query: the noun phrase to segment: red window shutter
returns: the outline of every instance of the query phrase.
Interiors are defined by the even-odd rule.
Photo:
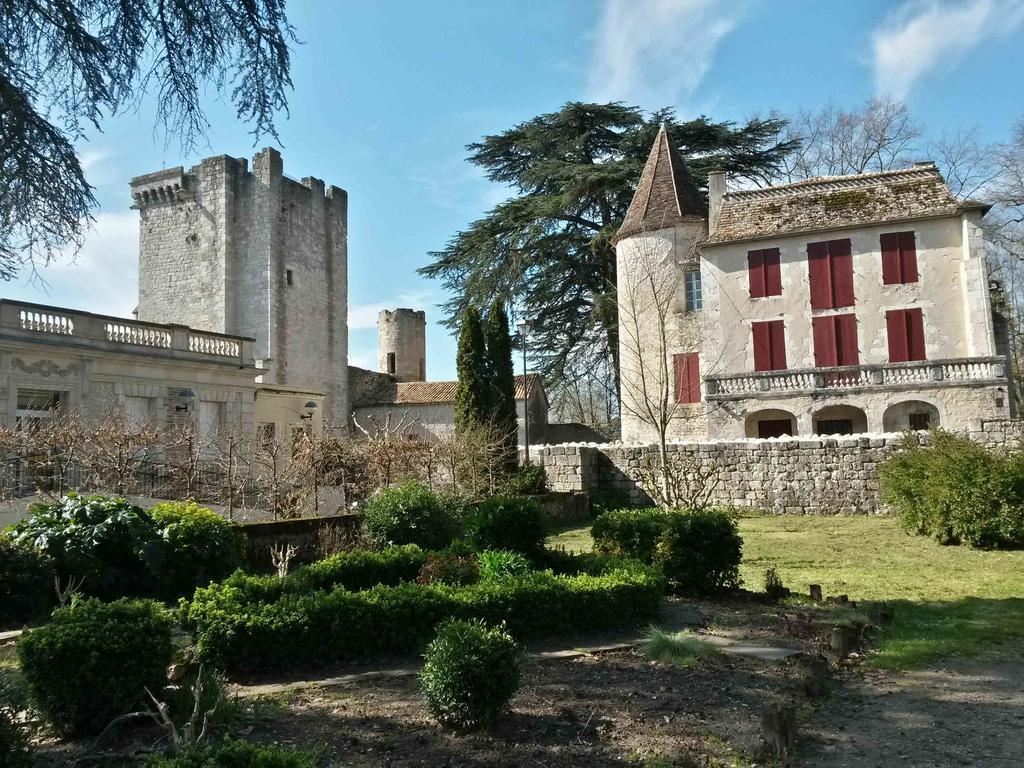
[[[815,363],[816,367],[824,367],[837,365],[837,355],[835,325],[832,317],[819,316],[812,318],[812,329]]]
[[[750,298],[760,298],[766,296],[765,289],[764,251],[758,250],[748,251],[748,269]]]
[[[762,250],[763,258],[764,286],[764,296],[777,296],[782,294],[781,274],[780,263],[780,253],[778,248]]]
[[[900,272],[901,282],[906,283],[918,282],[918,274],[916,254],[916,244],[915,233],[912,231],[898,233],[898,240],[900,255]]]
[[[832,288],[829,264],[828,245],[824,242],[812,243],[807,245],[811,305],[812,309],[824,309],[832,307]]]
[[[676,403],[685,402],[684,398],[687,392],[688,384],[687,385],[686,354],[674,354],[673,359],[674,385],[674,400]]]
[[[700,377],[699,353],[689,353],[686,357],[687,383],[687,397],[686,402],[691,403],[699,403],[701,400]]]
[[[906,362],[909,358],[907,331],[907,322],[905,310],[891,310],[886,312],[886,319],[889,355],[889,362]]]
[[[752,333],[755,371],[764,371],[771,370],[771,344],[769,330],[769,323],[761,322],[756,322],[752,324]]]
[[[885,233],[880,236],[880,243],[882,254],[882,270],[883,284],[888,285],[902,282],[901,278],[899,233]]]
[[[907,360],[916,361],[926,359],[923,324],[923,314],[921,308],[905,309],[907,346]]]
[[[839,366],[859,365],[859,350],[856,318],[856,314],[843,314],[835,317],[835,335],[838,341],[836,359]]]
[[[779,320],[768,322],[770,336],[771,358],[771,370],[783,370],[787,368],[785,349],[784,321]]]
[[[833,307],[846,307],[854,305],[852,257],[851,241],[847,239],[830,241],[828,245],[829,255],[832,276],[833,296]]]

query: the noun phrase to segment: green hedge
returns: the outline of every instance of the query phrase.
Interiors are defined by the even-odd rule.
[[[147,708],[150,704],[145,690],[160,691],[166,683],[166,671],[172,655],[170,618],[162,607],[149,600],[120,600],[110,603],[87,599],[54,612],[50,623],[24,634],[17,645],[18,656],[33,704],[61,734],[80,735],[99,732],[117,715]]]
[[[542,553],[547,532],[547,518],[535,500],[527,498],[493,497],[480,503],[469,513],[465,527],[465,541],[477,552],[485,550],[507,550],[517,552],[531,558],[539,557]]]
[[[395,586],[402,583],[415,581],[426,561],[426,553],[416,545],[407,545],[378,551],[357,550],[336,554],[297,569],[282,579],[275,576],[252,575],[238,570],[222,582],[249,600],[254,601],[271,602],[286,594],[302,595],[342,588],[351,591],[360,591],[379,585]]]
[[[898,514],[902,527],[911,532],[930,536],[945,544],[963,543],[980,548],[1024,548],[1024,453],[998,454],[971,440],[939,430],[932,433],[930,445],[921,446],[914,440],[908,440],[903,449],[885,462],[879,472],[883,500]]]
[[[717,509],[672,512],[667,518],[665,526],[658,541],[653,562],[662,569],[669,590],[676,594],[692,596],[708,596],[720,591],[737,588],[739,584],[739,567],[742,557],[742,541],[732,515],[728,511]]]
[[[54,578],[55,572],[53,562],[44,552],[29,544],[12,541],[10,537],[0,532],[0,628],[13,627],[43,616],[48,613],[56,601]]]
[[[670,513],[659,508],[640,508],[611,510],[601,514],[595,519],[591,529],[596,551],[607,554],[630,556],[645,562],[652,562],[658,541]]]
[[[183,606],[183,616],[195,634],[200,657],[238,669],[260,669],[418,651],[432,638],[436,626],[446,618],[479,619],[496,624],[503,622],[517,639],[537,638],[586,630],[628,627],[656,619],[663,585],[658,572],[635,566],[601,575],[556,576],[549,573],[532,573],[528,577],[485,581],[467,587],[409,584],[376,587],[357,593],[345,589],[307,594],[284,593],[276,602],[256,601],[237,587],[225,582],[197,590],[194,601]]]

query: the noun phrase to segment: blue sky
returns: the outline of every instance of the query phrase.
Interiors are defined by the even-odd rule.
[[[756,113],[820,107],[829,101],[848,107],[880,94],[903,98],[931,134],[978,127],[985,140],[1001,140],[1024,114],[1020,76],[1024,69],[1024,0],[858,0],[852,3],[791,0],[570,0],[521,3],[391,1],[325,2],[290,0],[290,16],[303,43],[294,53],[290,118],[280,117],[281,151],[290,177],[316,176],[349,190],[350,343],[352,364],[375,367],[377,309],[407,305],[428,310],[428,376],[434,379],[454,377],[454,343],[435,305],[445,298],[439,286],[415,273],[450,236],[502,199],[504,193],[465,161],[465,144],[573,100],[620,100],[650,108],[671,105],[684,117],[705,113],[716,119],[741,120]],[[246,127],[235,122],[231,108],[210,94],[208,145],[185,157],[175,140],[155,134],[152,109],[113,117],[79,149],[100,203],[96,226],[77,262],[54,265],[43,272],[47,286],[21,279],[2,287],[5,296],[127,316],[136,303],[137,215],[129,209],[128,181],[132,176],[175,165],[189,165],[210,154],[252,155],[268,138],[255,147]]]

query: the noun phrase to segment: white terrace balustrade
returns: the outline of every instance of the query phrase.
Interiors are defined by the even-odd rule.
[[[779,393],[796,394],[840,390],[845,391],[886,387],[895,388],[906,386],[916,388],[968,382],[992,383],[1007,381],[1007,365],[1004,357],[981,357],[884,364],[712,375],[704,378],[708,400],[726,400],[765,396]]]
[[[121,351],[233,364],[243,367],[253,367],[253,339],[195,330],[181,325],[149,323],[67,309],[9,300],[0,300],[0,335],[32,339],[51,337],[63,344],[92,347],[112,351]]]

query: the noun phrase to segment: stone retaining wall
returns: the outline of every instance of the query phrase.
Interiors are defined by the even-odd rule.
[[[711,503],[791,514],[867,514],[881,512],[878,478],[878,466],[904,442],[905,435],[864,435],[845,437],[823,437],[702,443],[681,443],[669,445],[670,453],[685,455],[686,466],[695,461],[701,469],[718,467],[718,477],[711,492]],[[647,504],[652,500],[636,480],[639,468],[658,459],[656,446],[607,445],[542,445],[531,450],[533,460],[545,467],[552,491],[584,491],[595,499],[614,503]],[[968,435],[988,445],[1018,447],[1024,442],[1024,421],[1018,420],[981,421]],[[927,442],[928,433],[918,433],[914,439]]]

